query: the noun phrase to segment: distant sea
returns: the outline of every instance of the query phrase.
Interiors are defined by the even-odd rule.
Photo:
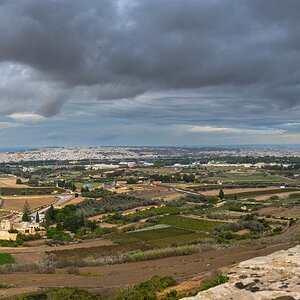
[[[0,152],[19,152],[24,151],[30,149],[26,147],[0,147]]]

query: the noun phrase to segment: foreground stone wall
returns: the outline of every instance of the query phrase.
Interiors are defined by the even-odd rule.
[[[207,299],[220,300],[218,299],[227,300],[235,299],[242,300],[293,300],[300,299],[300,245],[289,249],[276,252],[267,256],[255,258],[242,262],[227,273],[229,277],[229,281],[224,284],[199,293],[197,296],[184,298],[186,300],[202,300]]]

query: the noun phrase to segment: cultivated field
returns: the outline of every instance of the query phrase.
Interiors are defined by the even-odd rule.
[[[224,224],[223,223],[214,221],[200,220],[187,217],[178,216],[172,215],[167,215],[169,216],[164,216],[160,218],[158,218],[158,221],[162,224],[170,225],[176,227],[182,228],[195,231],[205,232],[209,232],[211,231],[220,225]]]
[[[273,190],[277,188],[275,187],[268,187],[264,188],[232,188],[234,189],[227,188],[223,189],[225,195],[228,194],[237,194],[247,192],[258,192],[262,191]],[[220,189],[212,189],[214,190],[201,191],[202,194],[207,195],[218,196],[219,194]],[[220,188],[222,187],[221,185]]]
[[[3,295],[8,296],[24,292],[24,289],[28,288],[32,291],[42,288],[58,287],[62,285],[79,287],[94,291],[106,291],[109,289],[115,289],[147,280],[155,275],[169,275],[174,277],[178,281],[180,286],[187,281],[193,284],[194,288],[199,287],[201,280],[206,279],[223,269],[244,260],[254,257],[268,254],[281,249],[286,249],[292,246],[280,244],[262,248],[257,246],[242,247],[209,251],[202,253],[187,256],[173,257],[155,260],[99,267],[87,267],[79,268],[79,275],[67,274],[63,269],[55,274],[40,274],[28,273],[27,277],[22,273],[18,273],[1,275],[1,281],[7,284],[14,284],[17,288],[5,290]],[[187,290],[190,290],[190,285]]]
[[[260,216],[273,216],[278,218],[282,217],[287,218],[299,218],[300,214],[300,207],[296,206],[294,207],[285,208],[281,207],[266,207],[261,209],[257,211],[257,214]]]
[[[15,211],[22,212],[25,202],[27,201],[30,207],[30,209],[35,209],[45,205],[47,205],[55,202],[56,198],[53,196],[18,196],[14,197],[8,196],[3,196],[2,199],[3,202],[2,209]]]
[[[133,237],[141,241],[148,243],[153,246],[164,247],[170,246],[176,244],[182,244],[205,238],[211,238],[210,234],[196,232],[189,230],[181,228],[177,228],[170,226],[171,227],[157,229],[140,231],[132,232],[128,233],[128,236]]]
[[[230,199],[234,199],[235,197],[240,198],[255,198],[258,196],[264,196],[266,195],[270,197],[270,196],[274,195],[291,193],[294,192],[299,191],[299,189],[295,188],[277,188],[275,189],[270,189],[266,190],[254,191],[242,192],[225,194],[225,198]]]
[[[0,188],[4,187],[17,188],[24,188],[29,187],[25,184],[16,184],[17,177],[0,177]],[[25,179],[21,180],[24,181],[24,180]]]

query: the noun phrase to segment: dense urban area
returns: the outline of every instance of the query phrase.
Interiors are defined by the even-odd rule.
[[[231,147],[227,148],[149,147],[72,147],[68,148],[48,148],[0,153],[0,297],[4,299],[62,299],[67,295],[80,295],[81,299],[182,299],[228,281],[227,271],[241,261],[288,248],[299,243],[300,183],[300,154],[299,150],[285,147]]]

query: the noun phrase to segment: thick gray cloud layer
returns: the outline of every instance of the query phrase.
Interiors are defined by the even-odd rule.
[[[5,117],[15,114],[30,113],[52,118],[61,112],[68,114],[93,103],[93,110],[86,109],[87,114],[94,113],[95,120],[104,115],[112,118],[153,122],[158,125],[173,125],[180,124],[254,128],[283,128],[296,131],[295,127],[285,125],[296,123],[300,112],[300,2],[296,0],[255,0],[249,1],[219,0],[118,0],[53,0],[49,1],[31,0],[1,0],[0,8],[0,116]]]

